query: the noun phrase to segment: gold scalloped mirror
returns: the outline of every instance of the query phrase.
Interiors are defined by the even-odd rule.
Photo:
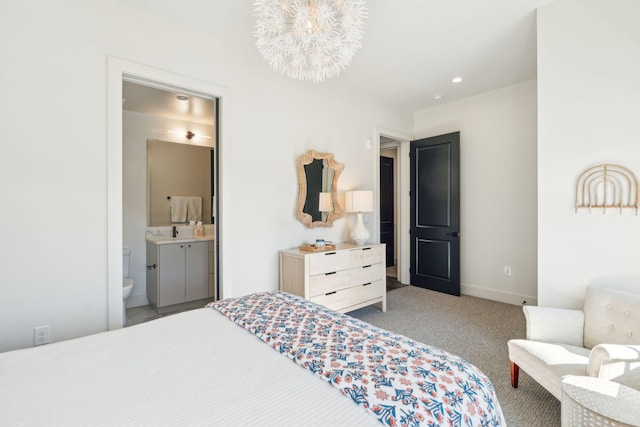
[[[344,168],[343,164],[335,161],[332,153],[322,153],[311,150],[297,158],[297,167],[299,184],[298,201],[296,211],[296,217],[309,228],[324,227],[332,227],[334,221],[340,218],[345,214],[337,198],[337,185],[339,177]]]

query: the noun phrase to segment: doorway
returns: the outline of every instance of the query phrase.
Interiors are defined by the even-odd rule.
[[[380,242],[386,244],[386,262],[387,290],[390,291],[408,285],[408,274],[404,275],[405,280],[403,283],[403,262],[408,252],[403,250],[402,227],[404,210],[402,196],[403,154],[403,148],[408,145],[408,140],[403,140],[380,134],[379,167],[379,221],[378,225]]]
[[[122,328],[123,315],[123,213],[123,140],[122,136],[123,124],[123,107],[122,98],[124,78],[133,78],[151,85],[159,85],[163,87],[171,87],[212,98],[217,98],[219,106],[219,117],[217,129],[219,141],[225,141],[230,124],[230,118],[225,109],[230,99],[230,91],[225,87],[212,84],[203,81],[114,57],[109,57],[107,71],[108,102],[107,107],[107,180],[108,184],[107,215],[107,330]],[[231,230],[224,230],[222,226],[229,210],[228,193],[225,189],[225,172],[224,165],[230,162],[229,153],[220,143],[217,150],[218,162],[217,168],[218,184],[218,192],[216,196],[216,237],[215,242],[217,258],[217,268],[216,272],[219,290],[218,299],[231,294],[231,280],[226,277],[231,270],[225,267],[228,261],[224,253],[225,241],[230,238]]]
[[[215,199],[217,192],[217,154],[219,143],[217,132],[218,99],[183,89],[142,81],[126,76],[123,80],[123,245],[128,249],[128,277],[135,286],[126,301],[126,326],[137,324],[171,313],[199,307],[215,299],[217,288],[215,237],[217,210]],[[182,283],[167,287],[168,283],[159,286],[159,277],[166,277],[170,272],[165,268],[162,276],[149,260],[149,251],[156,252],[157,247],[148,245],[144,237],[172,236],[173,226],[180,237],[189,238],[196,235],[196,229],[207,241],[208,249],[199,254],[201,271],[199,275],[190,274],[187,284],[182,273]],[[176,212],[177,200],[186,197],[194,202],[189,208]],[[175,294],[168,292],[175,286]],[[172,281],[178,281],[178,275]]]

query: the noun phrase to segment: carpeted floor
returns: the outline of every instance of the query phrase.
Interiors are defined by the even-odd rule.
[[[386,287],[387,291],[389,291],[404,287],[410,285],[407,285],[403,284],[394,277],[390,276],[386,276]]]
[[[377,326],[445,350],[462,357],[482,370],[493,381],[508,427],[533,427],[560,426],[560,402],[521,370],[518,390],[510,386],[510,380],[507,341],[512,338],[523,338],[525,334],[525,321],[521,307],[469,296],[456,297],[411,286],[405,286],[387,292],[387,312],[383,313],[373,306],[354,311],[350,315]]]

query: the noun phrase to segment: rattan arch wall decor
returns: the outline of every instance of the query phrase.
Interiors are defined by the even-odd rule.
[[[632,171],[623,166],[614,164],[601,164],[587,169],[580,176],[576,185],[575,209],[577,214],[579,208],[595,209],[602,209],[603,214],[608,209],[619,209],[621,214],[624,209],[634,209],[636,215],[638,215],[640,192],[640,186],[637,178]]]

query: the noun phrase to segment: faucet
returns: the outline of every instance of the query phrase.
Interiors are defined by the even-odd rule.
[[[178,233],[177,228],[178,227],[174,226],[172,228],[172,236],[173,238],[177,237]]]

